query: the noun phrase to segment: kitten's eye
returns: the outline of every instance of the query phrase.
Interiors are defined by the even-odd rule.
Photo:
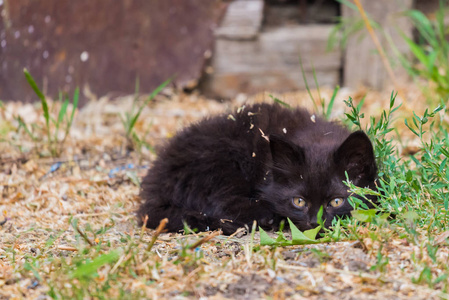
[[[337,207],[341,206],[344,202],[344,199],[342,198],[335,198],[330,201],[328,205],[332,206],[333,207]]]
[[[292,201],[295,206],[300,207],[304,207],[306,204],[306,202],[303,198],[299,197],[295,197],[291,199],[293,200]]]

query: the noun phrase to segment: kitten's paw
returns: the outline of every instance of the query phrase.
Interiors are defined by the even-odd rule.
[[[264,229],[271,230],[271,229],[275,229],[279,222],[277,222],[277,218],[273,217],[275,216],[269,216],[271,217],[266,217],[261,219],[258,221],[258,225]]]

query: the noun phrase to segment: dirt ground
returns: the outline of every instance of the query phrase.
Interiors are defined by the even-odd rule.
[[[55,282],[52,271],[42,264],[42,280],[37,280],[33,272],[23,272],[25,257],[40,254],[50,237],[57,231],[62,233],[48,250],[54,255],[71,256],[76,250],[76,233],[68,220],[76,217],[80,228],[112,226],[101,238],[104,243],[111,243],[111,249],[119,246],[124,235],[138,236],[141,230],[137,225],[134,212],[140,203],[138,181],[146,172],[156,154],[145,148],[140,151],[129,151],[119,115],[131,109],[133,97],[124,97],[113,101],[105,97],[91,101],[77,113],[70,136],[67,140],[60,157],[50,157],[43,138],[33,142],[23,130],[17,132],[15,116],[20,115],[27,124],[46,124],[39,104],[6,103],[0,114],[0,133],[4,138],[0,145],[0,216],[0,299],[50,299],[48,282]],[[438,284],[431,288],[425,284],[414,284],[412,278],[418,278],[421,272],[414,262],[414,255],[423,251],[395,234],[382,246],[382,256],[388,258],[388,263],[382,267],[377,256],[380,245],[366,237],[362,242],[353,240],[313,245],[271,248],[263,245],[256,251],[251,251],[252,243],[249,235],[237,235],[230,237],[219,235],[198,247],[203,256],[191,264],[175,262],[180,258],[176,251],[185,239],[198,239],[210,233],[184,236],[180,234],[162,233],[158,238],[152,250],[159,265],[149,271],[143,267],[153,265],[153,261],[143,261],[139,279],[124,274],[122,280],[130,294],[140,289],[147,298],[162,299],[200,298],[205,299],[394,299],[449,299]],[[244,94],[231,101],[218,102],[195,95],[187,95],[166,91],[144,109],[135,130],[155,147],[175,134],[177,130],[207,115],[228,111],[249,101],[272,101],[266,92],[249,99]],[[368,94],[365,112],[375,115],[388,105],[390,93],[373,93]],[[276,95],[285,102],[314,109],[306,92]],[[343,115],[346,105],[341,101],[349,96],[359,99],[365,93],[342,90],[337,97],[333,117],[337,118]],[[146,230],[143,236],[142,252],[151,239],[155,230]],[[448,258],[449,249],[443,247],[437,255]],[[322,97],[329,99],[332,91],[324,89]],[[141,280],[142,275],[152,282],[148,285]],[[258,232],[253,243],[258,246]],[[100,272],[112,272],[110,268]]]

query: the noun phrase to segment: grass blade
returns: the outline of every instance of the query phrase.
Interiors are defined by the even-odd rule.
[[[411,131],[417,136],[419,137],[419,135],[408,123],[406,118],[404,121],[404,122],[407,128]]]
[[[70,276],[72,278],[84,278],[89,277],[95,273],[96,273],[98,269],[104,265],[117,261],[120,255],[118,250],[114,250],[110,252],[99,256],[90,262],[88,262],[80,266],[71,273]]]
[[[305,86],[310,98],[312,101],[313,102],[315,111],[318,111],[318,108],[315,100],[312,94],[311,93],[310,86],[309,88],[308,82],[306,77],[304,68],[302,62],[301,56],[299,56],[299,61],[302,74]]]
[[[313,76],[316,89],[317,89],[318,97],[321,103],[323,101],[323,97],[322,99],[321,95],[318,82],[316,74],[316,71],[313,64],[312,62],[312,72]]]
[[[73,101],[72,107],[73,106],[70,118],[68,125],[68,128],[70,128],[73,121],[74,115],[79,102],[79,88],[77,87],[74,92]]]
[[[344,0],[335,0],[338,2],[342,4],[355,11],[357,11],[358,10],[356,5],[351,2],[352,1]]]
[[[326,111],[325,114],[326,119],[330,119],[330,118],[333,108],[335,101],[336,96],[340,88],[341,87],[337,86],[334,89],[334,90],[329,103]]]
[[[137,112],[131,119],[128,125],[127,132],[128,137],[130,133],[134,127],[144,107],[146,107],[149,102],[154,99],[154,97],[162,91],[173,79],[174,78],[170,78],[161,84],[152,92],[144,103],[144,104],[140,106],[138,111]]]
[[[316,234],[322,228],[319,226],[315,229],[304,231],[306,232],[301,232],[294,224],[290,219],[286,219],[288,220],[292,236],[292,243],[295,244],[306,244],[315,243],[317,242],[315,238]],[[315,236],[313,236],[315,231],[316,231]]]
[[[67,97],[62,104],[59,112],[58,117],[55,124],[56,128],[54,135],[55,135],[55,141],[57,141],[57,137],[59,129],[60,124],[62,124],[64,117],[66,114],[69,102],[69,100]]]
[[[26,79],[38,97],[40,98],[46,124],[47,134],[50,143],[51,141],[50,130],[50,126],[49,122],[50,120],[50,116],[48,106],[48,104],[45,97],[41,91],[38,87],[35,81],[31,75],[26,68],[24,68],[24,72]]]
[[[285,107],[291,109],[291,105],[290,105],[287,103],[271,95],[270,96],[269,94],[270,98],[272,98],[273,101],[280,104]]]
[[[17,120],[19,124],[19,129],[20,127],[24,128],[25,131],[32,140],[35,141],[37,140],[35,136],[33,134],[29,129],[25,122],[23,120],[20,116],[17,116],[16,119]]]
[[[277,242],[272,238],[259,226],[260,238],[260,244],[263,245],[267,245],[272,246],[277,244]]]
[[[415,10],[410,10],[405,13],[405,15],[409,17],[416,28],[425,40],[433,46],[435,46],[436,37],[434,29],[431,22],[430,21],[421,11]]]
[[[408,45],[410,49],[415,56],[421,63],[427,67],[428,65],[428,58],[421,47],[415,43],[409,38],[404,35],[402,36],[404,40]]]

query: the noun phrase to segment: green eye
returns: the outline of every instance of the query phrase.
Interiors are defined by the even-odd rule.
[[[342,198],[335,198],[331,200],[328,205],[334,207],[334,208],[337,207],[341,206],[344,202],[344,199]]]
[[[295,206],[300,207],[304,207],[306,204],[306,202],[303,198],[299,197],[295,197],[291,199],[293,200],[292,201]]]

